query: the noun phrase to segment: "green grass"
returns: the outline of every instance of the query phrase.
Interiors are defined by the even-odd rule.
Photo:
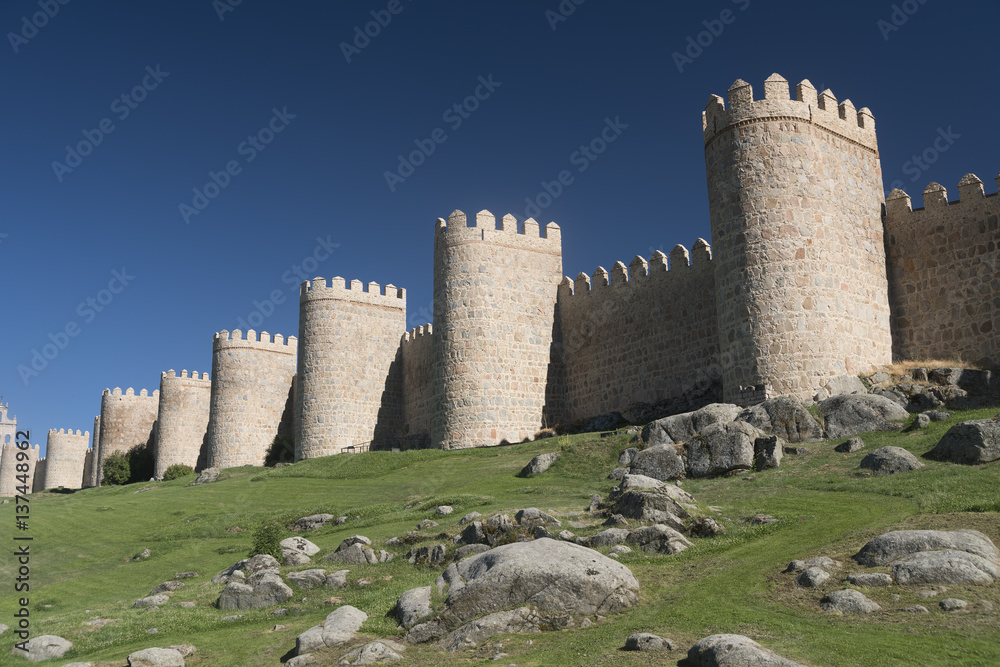
[[[199,648],[187,665],[235,666],[276,665],[294,647],[295,635],[320,622],[341,600],[369,613],[358,642],[401,633],[390,613],[400,592],[433,582],[441,569],[411,566],[402,557],[409,547],[393,549],[394,562],[350,567],[348,589],[295,590],[287,616],[273,617],[270,609],[247,612],[235,623],[220,620],[229,613],[212,606],[223,586],[210,584],[211,577],[248,553],[254,529],[265,521],[290,522],[318,511],[350,517],[347,523],[304,535],[324,550],[307,567],[343,568],[320,561],[347,536],[364,533],[378,547],[388,537],[406,534],[427,517],[441,524],[425,531],[424,545],[450,542],[466,512],[512,511],[531,506],[561,514],[565,527],[581,535],[600,531],[599,521],[584,514],[591,493],[606,495],[614,483],[606,478],[631,436],[606,438],[580,434],[502,448],[456,451],[376,452],[316,459],[277,469],[239,468],[226,470],[218,483],[189,488],[191,478],[86,490],[70,494],[41,493],[31,497],[31,614],[33,635],[56,634],[75,642],[72,651],[52,665],[87,659],[103,667],[123,667],[127,653],[146,647],[189,642]],[[926,469],[881,479],[863,474],[857,465],[868,451],[890,443],[921,455],[956,421],[993,416],[995,409],[963,412],[918,433],[865,434],[866,449],[849,455],[833,452],[834,442],[808,444],[805,456],[786,455],[780,468],[741,476],[683,482],[703,507],[716,506],[727,534],[697,541],[689,551],[671,558],[632,553],[622,558],[641,582],[641,605],[586,629],[496,638],[477,650],[452,656],[425,645],[408,648],[405,664],[498,664],[487,660],[501,649],[518,665],[621,665],[676,664],[696,640],[719,631],[745,634],[788,657],[812,665],[988,665],[1000,663],[1000,612],[984,611],[983,600],[1000,609],[1000,594],[991,587],[951,587],[945,595],[969,600],[970,612],[946,614],[912,590],[896,587],[866,591],[885,611],[863,617],[834,617],[819,610],[818,599],[844,585],[845,573],[860,570],[848,558],[873,536],[893,528],[977,528],[1000,544],[1000,464],[973,467],[926,461]],[[842,561],[845,568],[819,590],[799,589],[782,570],[789,560],[823,555]],[[178,571],[201,573],[171,595],[171,602],[195,601],[194,609],[167,605],[154,611],[131,609],[132,603]],[[665,655],[631,654],[620,650],[629,633],[650,631],[673,639],[679,648]],[[515,476],[531,457],[550,450],[562,453],[547,473],[526,479]],[[0,596],[0,622],[12,625],[15,595]],[[0,637],[0,665],[21,663],[8,654],[13,641],[9,631]],[[779,523],[752,527],[738,520],[759,513],[772,514]],[[0,506],[0,515],[13,545],[14,504]],[[13,580],[12,557],[0,558],[0,578]],[[96,631],[83,623],[98,617],[120,619]],[[924,603],[932,614],[903,614],[901,608]],[[452,504],[455,513],[439,518],[432,508]],[[149,559],[132,560],[146,547],[153,553]],[[584,521],[589,527],[569,528],[566,520]],[[332,665],[349,646],[328,656]]]

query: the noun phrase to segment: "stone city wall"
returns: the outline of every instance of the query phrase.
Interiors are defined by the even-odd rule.
[[[158,413],[158,431],[155,462],[155,476],[160,478],[172,464],[184,464],[198,470],[204,466],[207,453],[205,448],[211,401],[211,380],[207,372],[201,375],[196,371],[189,375],[187,370],[182,370],[179,376],[173,369],[161,374]]]

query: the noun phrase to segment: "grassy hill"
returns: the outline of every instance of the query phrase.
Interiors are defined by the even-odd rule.
[[[342,600],[369,613],[359,641],[401,635],[391,611],[400,592],[433,582],[441,569],[409,565],[398,547],[391,563],[350,567],[348,589],[295,590],[287,617],[270,616],[271,609],[250,611],[234,622],[212,605],[223,587],[209,579],[248,553],[254,527],[267,520],[291,521],[321,511],[350,517],[347,523],[304,534],[324,550],[311,563],[294,569],[346,567],[320,561],[346,537],[363,533],[378,547],[389,537],[405,534],[427,517],[441,524],[426,531],[425,545],[451,541],[462,515],[536,507],[593,527],[569,528],[578,534],[598,532],[600,519],[585,515],[591,493],[606,495],[615,483],[605,478],[630,437],[584,434],[507,447],[447,452],[364,453],[311,460],[278,469],[248,468],[227,469],[217,483],[191,487],[192,478],[31,496],[30,530],[32,555],[30,604],[33,635],[58,634],[75,643],[72,651],[52,665],[87,659],[104,667],[125,665],[125,655],[142,648],[191,642],[199,650],[186,664],[218,667],[275,665],[293,648],[296,635],[319,622]],[[834,453],[834,442],[808,444],[806,455],[786,455],[779,469],[725,478],[685,481],[683,485],[702,505],[716,508],[726,535],[698,540],[686,553],[665,558],[634,552],[621,558],[642,583],[641,604],[625,613],[598,621],[591,628],[497,638],[476,651],[447,655],[427,645],[407,649],[404,664],[486,664],[500,650],[509,655],[499,665],[674,665],[699,638],[719,632],[745,634],[787,657],[814,665],[1000,665],[1000,595],[995,587],[953,587],[936,598],[918,598],[915,586],[865,590],[885,611],[865,616],[831,616],[817,605],[824,593],[846,587],[846,573],[861,570],[848,559],[871,537],[896,528],[976,528],[1000,545],[1000,464],[973,467],[928,461],[923,470],[887,478],[872,478],[858,469],[860,459],[875,447],[892,444],[922,455],[956,422],[993,416],[995,409],[959,412],[919,433],[868,434],[861,453]],[[783,570],[788,561],[823,555],[842,561],[845,567],[820,589],[800,589]],[[179,571],[199,572],[159,610],[132,609],[133,602]],[[641,630],[671,638],[679,648],[665,655],[622,652],[625,637]],[[558,450],[562,455],[547,473],[525,480],[515,475],[533,455]],[[11,625],[17,597],[8,583],[0,602],[0,623]],[[969,601],[969,611],[946,613],[937,608],[936,599],[955,596]],[[0,637],[0,664],[29,664],[8,654],[14,641],[9,631]],[[14,503],[0,506],[8,546],[14,544]],[[778,523],[753,527],[738,520],[761,512],[775,516]],[[9,583],[16,577],[12,556],[0,558],[0,578]],[[901,609],[918,603],[929,607],[931,614],[907,614]],[[434,516],[433,507],[443,504],[455,506],[450,516]],[[93,619],[119,619],[102,627],[84,625]],[[173,605],[183,600],[197,603],[193,609]],[[132,558],[148,547],[149,559]],[[329,655],[331,665],[347,648]]]

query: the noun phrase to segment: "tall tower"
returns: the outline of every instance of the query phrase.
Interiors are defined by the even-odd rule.
[[[117,387],[112,390],[106,388],[103,392],[101,405],[99,447],[97,458],[99,476],[103,474],[104,461],[114,452],[126,452],[136,446],[154,447],[156,439],[156,425],[159,397],[159,390],[154,390],[150,395],[146,389],[141,389],[138,396],[130,386],[123,394],[121,388]],[[47,453],[45,467],[51,466],[51,455]]]
[[[16,417],[8,418],[8,404],[0,403],[0,446],[16,443],[17,422]]]
[[[856,111],[849,99],[839,103],[828,89],[820,93],[805,79],[797,87],[796,100],[790,100],[788,81],[775,73],[764,83],[764,100],[754,100],[751,85],[738,79],[728,91],[728,109],[721,97],[712,95],[703,116],[703,124],[714,257],[721,360],[725,400],[748,405],[782,393],[808,398],[831,378],[891,362],[891,341],[882,221],[883,189],[873,115],[866,107]]]
[[[42,486],[43,490],[61,487],[68,489],[79,489],[83,487],[83,477],[90,436],[89,432],[59,430],[50,429],[47,436],[46,459],[46,468]]]
[[[434,399],[430,446],[449,449],[496,445],[504,439],[514,443],[534,434],[544,423],[547,380],[551,361],[555,305],[562,272],[560,227],[550,222],[542,237],[536,220],[525,220],[523,233],[518,233],[516,218],[507,214],[497,226],[493,213],[481,211],[470,228],[464,213],[455,210],[446,221],[440,218],[436,223],[434,261],[434,322],[432,342],[434,363]]]
[[[225,330],[214,335],[210,412],[208,424],[208,466],[224,468],[245,465],[263,465],[268,450],[276,435],[292,436],[292,381],[296,367],[296,337],[292,336],[286,340],[279,334],[272,337],[266,332],[247,331],[244,339],[242,331],[237,329],[231,332]]]
[[[207,456],[206,442],[210,408],[211,382],[208,372],[200,375],[196,370],[189,375],[188,370],[182,370],[179,375],[173,370],[161,373],[157,423],[158,427],[155,466],[155,476],[160,479],[171,465],[182,464],[197,468],[205,464],[203,457]]]
[[[401,362],[398,358],[401,337],[405,330],[406,290],[370,282],[365,290],[360,280],[353,280],[345,287],[344,278],[336,277],[329,282],[322,277],[302,283],[300,294],[298,374],[296,393],[297,410],[295,448],[296,460],[339,454],[343,447],[370,443],[376,449],[393,445],[400,427],[402,409]]]

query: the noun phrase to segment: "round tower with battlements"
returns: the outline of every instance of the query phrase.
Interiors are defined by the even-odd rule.
[[[755,101],[751,85],[739,79],[728,91],[728,103],[714,94],[702,115],[714,256],[721,365],[725,400],[748,405],[782,393],[809,398],[832,377],[853,374],[891,362],[891,338],[882,218],[883,188],[873,115],[866,107],[857,111],[849,99],[839,103],[829,89],[819,93],[806,79],[796,86],[796,100],[790,98],[788,81],[775,73],[764,82],[764,98]]]
[[[558,287],[562,274],[560,228],[553,222],[546,227],[542,236],[537,221],[528,218],[519,234],[516,218],[507,214],[498,225],[492,213],[481,210],[470,227],[464,213],[455,210],[446,221],[440,218],[436,223],[434,261],[434,322],[432,342],[434,365],[434,397],[430,446],[449,449],[496,445],[502,441],[517,442],[534,434],[545,422],[547,382],[552,358],[553,326]]]
[[[150,394],[143,388],[137,395],[132,387],[128,387],[123,394],[121,387],[103,390],[100,419],[101,423],[98,449],[96,458],[99,477],[103,477],[103,467],[107,457],[116,452],[126,452],[134,447],[155,447],[159,391],[155,390]],[[46,459],[52,459],[47,453]]]
[[[398,359],[400,340],[406,325],[405,289],[353,280],[346,284],[342,277],[329,280],[319,277],[301,284],[300,296],[298,374],[296,393],[296,422],[295,459],[299,460],[338,454],[347,447],[371,446],[376,449],[394,447],[398,438],[402,409],[401,363]]]
[[[47,436],[46,457],[46,468],[42,484],[42,489],[51,489],[61,487],[68,489],[79,489],[83,487],[83,477],[90,436],[90,432],[72,431],[50,429]]]
[[[208,440],[207,466],[223,468],[247,465],[263,465],[267,452],[276,436],[293,437],[292,381],[296,368],[297,337],[291,336],[286,340],[280,333],[273,337],[266,332],[247,331],[244,339],[242,330],[217,332],[214,337]]]
[[[182,370],[179,375],[174,369],[161,373],[157,423],[158,423],[155,463],[155,476],[160,479],[171,465],[181,464],[200,469],[205,465],[207,432],[210,408],[211,382],[208,372],[200,375],[196,370],[189,375],[188,370]]]

